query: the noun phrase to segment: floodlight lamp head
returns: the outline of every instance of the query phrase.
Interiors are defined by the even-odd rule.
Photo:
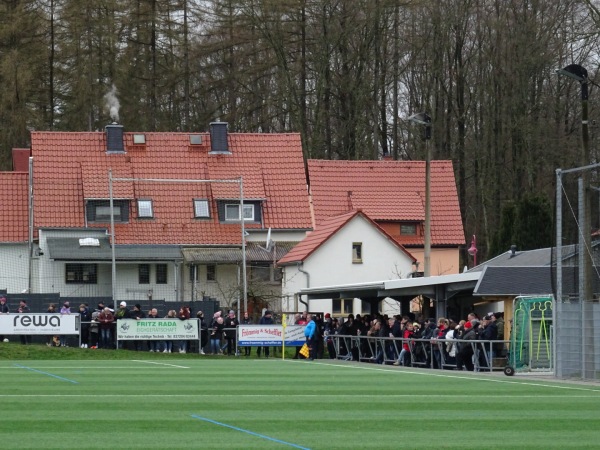
[[[576,64],[572,64],[560,69],[555,72],[559,75],[563,75],[576,80],[580,82],[584,82],[587,81],[588,75],[587,70],[580,65]]]
[[[423,112],[421,113],[417,113],[412,115],[407,118],[407,120],[418,124],[427,126],[431,125],[431,118],[427,113]]]

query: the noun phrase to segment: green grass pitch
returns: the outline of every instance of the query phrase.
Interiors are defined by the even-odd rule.
[[[166,357],[126,352],[128,359],[86,360],[0,360],[0,447],[5,449],[22,448],[111,448],[299,449],[491,449],[600,448],[600,386],[536,380],[526,377],[410,369],[324,360],[311,362],[285,359],[203,358],[196,355]]]

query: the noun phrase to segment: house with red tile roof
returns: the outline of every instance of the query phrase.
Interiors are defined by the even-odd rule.
[[[294,294],[307,287],[339,285],[344,283],[363,282],[404,278],[414,272],[415,257],[385,230],[359,209],[343,214],[323,219],[307,237],[277,262],[283,268],[283,290],[282,294],[284,309],[290,311],[306,310],[332,312],[339,315],[357,310],[361,311],[361,300],[352,298],[344,299],[325,299],[302,304]]]
[[[280,278],[274,262],[305,236],[312,225],[300,136],[296,133],[276,134],[229,133],[225,123],[213,123],[209,133],[126,133],[118,123],[107,126],[105,132],[31,132],[32,177],[34,186],[33,227],[37,258],[37,279],[33,284],[38,292],[58,292],[64,296],[114,296],[115,301],[155,299],[180,302],[214,298],[230,308],[242,297],[241,277],[245,252],[247,276],[250,280],[248,296],[256,300],[280,299]]]
[[[422,276],[424,264],[425,218],[425,161],[356,161],[308,160],[308,168],[311,201],[315,231],[278,262],[285,267],[284,284],[284,297],[290,299],[294,297],[294,303],[308,300],[299,298],[297,292],[310,287],[339,285],[417,276]],[[358,242],[370,249],[376,248],[377,264],[385,260],[384,267],[367,268],[367,262],[363,261],[362,266],[350,265],[351,270],[323,270],[319,264],[311,264],[309,270],[305,265],[310,258],[307,249],[320,248],[319,236],[339,223],[360,210],[362,217],[375,225],[377,229],[383,230],[389,238],[415,258],[413,268],[404,266],[400,271],[398,265],[387,260],[389,244],[380,248],[365,242],[366,238],[356,238]],[[431,161],[431,237],[430,272],[432,276],[460,273],[459,252],[465,241],[453,169],[451,161]],[[354,313],[369,312],[360,307],[358,299],[334,299],[330,311],[323,302],[311,300],[310,309],[316,311],[322,310],[340,314],[348,310]],[[339,307],[339,301],[348,301],[356,304],[351,308]],[[344,265],[347,251],[341,249],[340,259]],[[379,311],[394,312],[380,306]],[[347,247],[354,245],[354,241],[343,244]],[[375,262],[371,259],[368,264]]]
[[[417,258],[419,271],[423,271],[424,263],[425,194],[425,161],[348,161],[308,160],[311,199],[316,227],[324,220],[359,208],[384,229]],[[452,161],[431,161],[431,272],[431,276],[460,273],[459,258],[459,248],[466,245]]]

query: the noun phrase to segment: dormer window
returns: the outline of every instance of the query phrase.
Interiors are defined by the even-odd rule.
[[[138,209],[138,218],[153,218],[153,207],[152,200],[146,199],[140,199],[137,201]]]
[[[111,215],[110,200],[87,200],[86,205],[86,217],[88,222],[99,223],[110,223],[111,219]],[[113,200],[113,207],[112,214],[114,222],[125,223],[129,221],[129,200]]]
[[[218,218],[221,223],[234,223],[240,221],[240,202],[232,199],[226,200],[217,200],[217,210]],[[262,213],[261,202],[257,200],[250,200],[248,201],[244,200],[243,205],[243,212],[242,217],[245,222],[260,223],[262,219]]]
[[[240,204],[225,204],[225,221],[240,221]],[[254,205],[250,204],[243,204],[243,217],[244,221],[254,221]]]
[[[210,213],[209,204],[207,199],[194,199],[194,217],[197,218],[210,218]]]
[[[400,234],[404,236],[415,236],[417,233],[417,224],[415,223],[402,223],[400,226]]]

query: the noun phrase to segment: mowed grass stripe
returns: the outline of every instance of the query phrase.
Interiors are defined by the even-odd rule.
[[[4,448],[235,448],[286,448],[282,444],[192,419],[194,415],[311,449],[396,448],[543,448],[596,448],[600,437],[599,409],[600,399],[594,390],[587,395],[525,380],[516,384],[493,384],[476,377],[430,377],[417,372],[401,373],[397,370],[357,370],[351,366],[303,363],[290,364],[279,361],[209,360],[181,360],[191,368],[158,370],[154,365],[132,363],[101,361],[102,370],[82,368],[96,365],[86,361],[56,361],[55,374],[77,380],[79,385],[67,385],[51,378],[6,370],[2,372],[3,385],[2,400],[3,419],[0,423],[0,438]],[[55,363],[48,361],[26,361],[29,366],[49,370]]]

